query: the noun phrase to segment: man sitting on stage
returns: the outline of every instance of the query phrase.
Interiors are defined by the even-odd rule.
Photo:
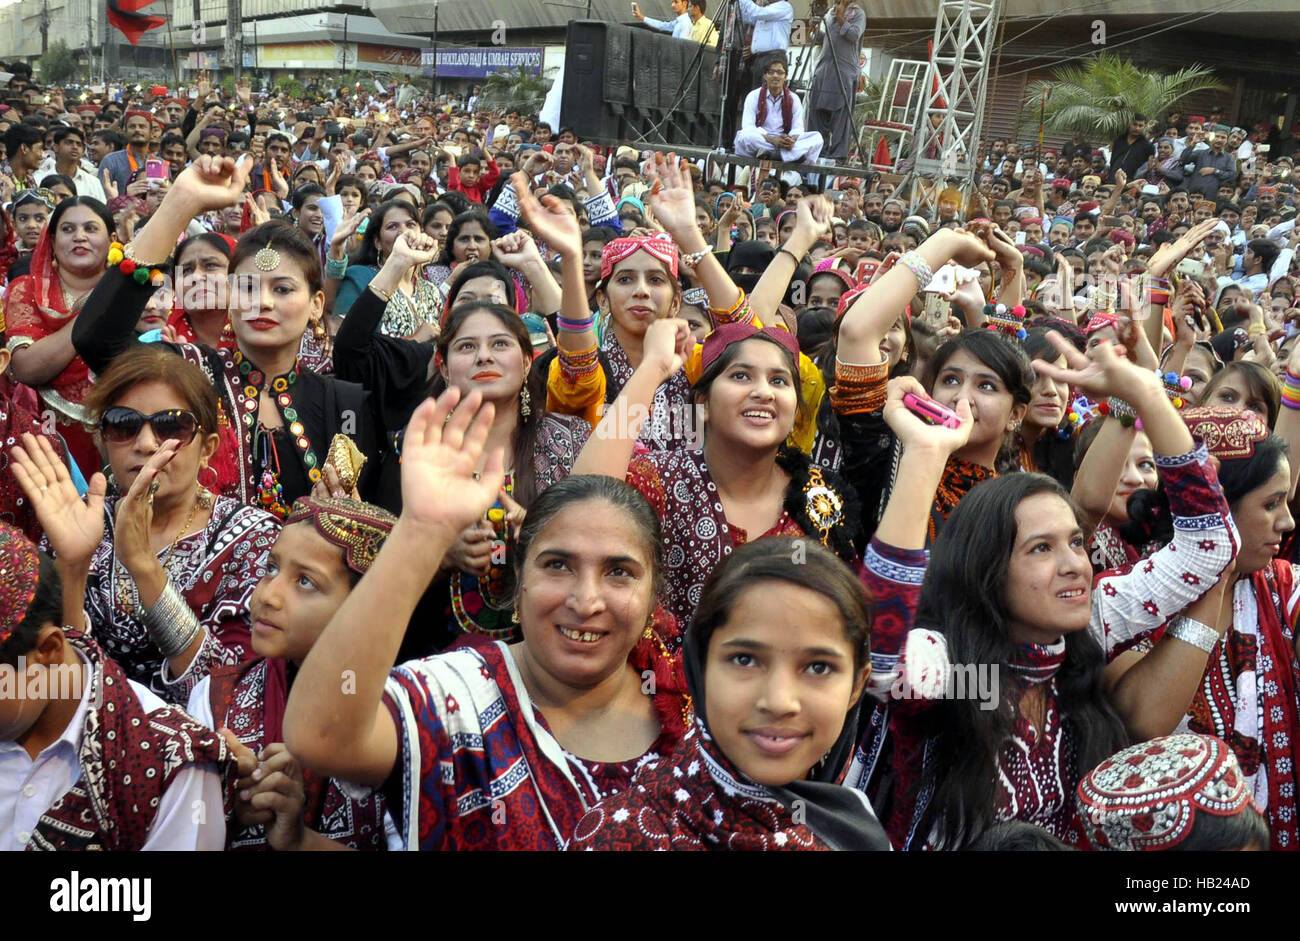
[[[816,162],[824,145],[821,133],[805,131],[803,109],[799,100],[786,86],[786,67],[782,61],[772,61],[763,72],[765,84],[749,93],[744,104],[741,128],[735,136],[735,153],[741,156],[759,156],[776,155],[785,162]]]

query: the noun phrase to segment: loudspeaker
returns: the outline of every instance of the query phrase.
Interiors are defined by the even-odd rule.
[[[721,105],[718,84],[712,79],[718,53],[689,40],[678,40],[652,29],[578,19],[569,22],[566,40],[566,62],[561,99],[561,125],[572,128],[576,136],[606,144],[627,140],[712,147],[717,145]]]

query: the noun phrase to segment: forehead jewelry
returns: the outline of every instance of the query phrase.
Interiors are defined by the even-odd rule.
[[[260,270],[264,272],[269,272],[276,269],[280,263],[280,254],[269,245],[261,249],[255,254],[254,259],[255,266]]]

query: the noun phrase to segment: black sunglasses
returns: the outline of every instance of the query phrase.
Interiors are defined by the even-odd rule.
[[[134,441],[147,421],[159,442],[175,439],[183,447],[188,445],[196,435],[199,424],[195,415],[188,411],[177,409],[164,410],[147,416],[132,408],[119,406],[107,409],[101,417],[99,424],[101,435],[107,441],[118,444]]]

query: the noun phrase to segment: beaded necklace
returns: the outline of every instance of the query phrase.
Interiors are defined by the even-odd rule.
[[[271,379],[273,400],[283,420],[286,429],[301,453],[309,481],[314,484],[322,478],[319,462],[294,405],[293,390],[301,371],[296,358],[293,367],[287,374]],[[289,513],[283,501],[283,491],[280,481],[280,460],[270,431],[257,422],[254,436],[255,444],[259,438],[262,450],[262,472],[258,486],[258,500],[261,505],[282,519]],[[260,405],[260,397],[266,376],[236,349],[233,354],[243,384],[239,391],[242,397],[243,421],[246,428],[253,430]]]
[[[514,641],[519,635],[518,624],[510,620],[513,609],[513,595],[507,574],[510,563],[508,557],[513,547],[505,517],[505,510],[499,498],[485,515],[494,528],[493,551],[488,572],[481,577],[456,571],[450,576],[450,592],[453,615],[460,629],[466,633],[483,634],[494,640]],[[506,474],[504,489],[507,494],[513,494],[513,474]]]

